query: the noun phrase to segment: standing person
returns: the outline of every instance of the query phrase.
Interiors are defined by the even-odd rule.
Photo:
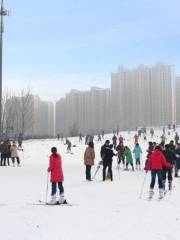
[[[60,134],[58,132],[57,137],[58,142],[60,138]]]
[[[117,138],[115,134],[114,134],[112,138],[113,145],[114,149],[116,149],[117,143]]]
[[[99,132],[98,134],[98,143],[100,141],[101,143],[101,136]]]
[[[117,145],[116,150],[118,153],[118,169],[120,166],[122,160],[124,170],[125,168],[125,163],[124,150],[125,150],[124,147],[123,142],[119,142],[118,147]]]
[[[92,181],[91,176],[91,168],[94,164],[95,154],[94,148],[94,144],[93,142],[89,142],[88,146],[85,151],[84,156],[84,163],[86,167],[86,180],[91,181]]]
[[[130,148],[126,146],[125,145],[124,151],[124,155],[126,158],[126,169],[124,170],[128,170],[128,165],[130,164],[132,168],[132,171],[134,171],[133,160],[132,154]]]
[[[163,168],[162,179],[164,192],[165,190],[166,177],[168,177],[168,189],[171,190],[172,188],[172,179],[173,181],[172,172],[172,168],[168,168],[164,166]],[[170,150],[170,148],[169,144],[166,144],[165,147],[165,151],[164,149],[163,153],[167,162],[173,165],[175,164],[176,156],[174,152],[175,151]]]
[[[119,134],[119,127],[117,127],[117,128],[116,132],[118,137]]]
[[[172,168],[172,165],[170,163],[166,162],[166,160],[162,152],[162,150],[160,146],[156,146],[155,150],[154,151],[150,156],[148,161],[145,167],[145,169],[146,171],[151,170],[151,181],[149,194],[149,198],[152,198],[154,194],[154,187],[156,178],[156,174],[158,178],[159,190],[159,198],[163,198],[163,189],[162,176],[162,172],[163,166],[165,166],[171,168]]]
[[[119,143],[123,143],[124,139],[121,134],[119,138]]]
[[[136,133],[134,136],[134,144],[136,145],[138,143],[139,137]]]
[[[109,144],[111,145],[107,145],[104,149],[103,167],[103,181],[105,181],[106,177],[106,169],[108,166],[108,172],[110,176],[111,181],[113,181],[112,165],[113,157],[113,156],[117,155],[115,154],[114,153],[112,149],[113,149],[113,144]]]
[[[1,158],[1,164],[0,165],[2,166],[6,166],[6,161],[8,154],[8,146],[6,141],[2,142],[0,146]]]
[[[51,149],[51,153],[52,153],[50,157],[48,170],[46,171],[50,172],[51,176],[51,178],[50,180],[52,184],[52,190],[51,194],[52,198],[50,202],[47,203],[49,204],[54,204],[58,203],[62,204],[67,203],[65,199],[64,198],[64,189],[63,184],[64,178],[62,166],[62,160],[61,155],[57,153],[57,149],[56,147],[52,147]],[[59,200],[56,200],[57,185],[58,185],[59,191]]]
[[[15,166],[15,158],[17,161],[17,165],[19,168],[20,164],[20,160],[18,152],[18,150],[20,150],[20,148],[18,148],[18,147],[15,141],[13,141],[13,143],[10,149],[11,155],[13,166],[14,168]]]
[[[102,139],[104,139],[104,130],[102,130],[102,134],[100,135],[102,135]]]
[[[89,138],[90,137],[88,133],[85,138],[85,145],[88,145],[89,139]]]
[[[66,144],[64,145],[67,145],[67,153],[71,153],[71,146],[72,146],[71,142],[67,139],[66,140]]]
[[[61,135],[61,142],[64,143],[64,136],[62,132]]]
[[[180,143],[178,143],[176,148],[175,151],[176,156],[175,163],[175,173],[174,177],[178,177],[178,172],[180,168]]]
[[[82,142],[82,133],[80,131],[79,136],[79,142]]]
[[[139,143],[137,143],[134,148],[133,151],[135,157],[136,165],[136,170],[138,170],[138,166],[139,166],[139,170],[141,170],[141,165],[140,160],[142,152],[142,150],[140,146],[139,147]]]
[[[177,132],[176,131],[175,138],[175,143],[176,147],[179,141],[179,136]]]
[[[10,147],[11,149],[11,144],[9,140],[7,140],[7,145],[8,149],[7,156],[7,162],[8,166],[10,166],[10,162],[9,159],[11,158],[11,154]]]
[[[165,127],[163,127],[163,135],[165,135],[166,129],[165,131]]]
[[[151,138],[153,138],[154,134],[154,129],[152,127],[150,130]]]
[[[93,142],[94,141],[94,137],[95,136],[91,135],[89,137],[89,142]]]
[[[18,142],[18,147],[22,148],[23,136],[23,134],[21,133],[19,133]]]

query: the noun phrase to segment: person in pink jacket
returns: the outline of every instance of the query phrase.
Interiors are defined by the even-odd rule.
[[[52,153],[50,157],[48,171],[51,175],[51,179],[50,180],[52,184],[52,190],[51,194],[52,198],[49,204],[54,204],[58,203],[62,204],[66,202],[66,201],[64,198],[64,189],[63,185],[64,177],[62,167],[62,160],[60,154],[57,153],[57,149],[56,147],[52,147],[51,149],[51,153]],[[60,196],[59,200],[56,200],[57,185],[58,185]]]

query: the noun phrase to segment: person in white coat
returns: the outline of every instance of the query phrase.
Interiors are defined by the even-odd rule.
[[[13,143],[10,149],[11,155],[13,166],[15,166],[15,158],[17,161],[17,166],[20,166],[20,160],[18,152],[18,150],[20,150],[17,145],[15,141],[13,141]]]

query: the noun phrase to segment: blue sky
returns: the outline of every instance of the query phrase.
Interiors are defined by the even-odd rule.
[[[3,77],[3,87],[7,88],[17,89],[23,86],[29,85],[34,93],[39,95],[45,99],[58,99],[71,89],[75,88],[80,89],[87,89],[91,86],[95,86],[110,87],[110,75],[112,71],[116,70],[118,64],[123,64],[130,68],[142,63],[147,64],[153,64],[157,62],[171,63],[175,65],[177,74],[180,74],[180,29],[179,25],[180,21],[180,1],[176,0],[53,0],[49,1],[45,0],[31,1],[4,0],[5,7],[11,9],[11,16],[5,18]]]

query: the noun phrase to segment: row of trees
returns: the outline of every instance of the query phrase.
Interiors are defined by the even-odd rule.
[[[21,134],[24,136],[27,132],[31,132],[33,125],[34,114],[33,111],[33,97],[31,91],[32,90],[28,87],[20,89],[17,93],[16,91],[16,93],[11,90],[5,90],[3,94],[2,103],[2,117],[1,122],[2,130],[2,134],[6,136],[13,136]]]

